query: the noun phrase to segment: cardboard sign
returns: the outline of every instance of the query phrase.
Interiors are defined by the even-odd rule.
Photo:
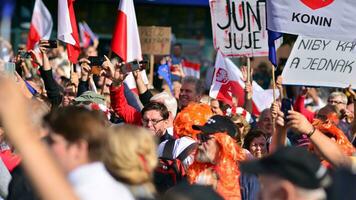
[[[303,37],[299,36],[294,46],[282,73],[283,84],[290,85],[320,86],[345,88],[352,84],[353,89],[356,89],[356,56],[355,52],[356,42],[346,42],[340,41],[319,39]]]
[[[210,9],[212,21],[213,40],[215,49],[219,49],[225,56],[234,57],[240,57],[245,56],[249,57],[258,56],[268,56],[268,37],[266,29],[265,3],[264,1],[248,0],[210,0]]]
[[[170,54],[171,29],[171,27],[167,27],[147,26],[140,26],[139,29],[142,53],[144,54],[157,55],[165,55]]]

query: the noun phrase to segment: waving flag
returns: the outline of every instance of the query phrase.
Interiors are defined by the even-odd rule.
[[[173,85],[171,79],[171,75],[170,66],[169,68],[168,64],[162,64],[164,65],[160,65],[157,72],[158,72],[158,75],[162,77],[167,83],[170,89],[171,93],[173,93]]]
[[[85,48],[86,48],[94,43],[94,39],[95,40],[98,38],[90,28],[86,22],[82,22],[80,23],[79,24],[79,29],[81,41],[81,46]]]
[[[275,41],[283,36],[283,34],[281,33],[268,30],[268,38],[269,54],[269,58],[270,62],[275,66],[273,67],[277,67],[276,49]]]
[[[27,50],[34,49],[37,43],[42,39],[48,40],[50,37],[52,31],[53,25],[53,23],[52,18],[50,13],[42,1],[43,0],[36,0],[35,3],[31,22],[27,43]]]
[[[198,63],[194,63],[187,60],[183,60],[182,65],[184,73],[187,76],[193,76],[199,79],[200,77],[200,69],[201,65]]]
[[[142,61],[141,47],[138,29],[133,1],[134,0],[121,0],[119,5],[117,18],[113,34],[112,39],[111,47],[113,52],[119,56],[124,62],[130,62],[136,60]]]
[[[75,15],[73,4],[74,4],[74,0],[58,0],[58,20],[58,33],[58,39],[66,43],[67,43],[67,48],[68,58],[72,63],[76,63],[80,53],[80,48],[78,30]]]
[[[210,90],[210,97],[221,100],[231,105],[233,96],[237,98],[239,107],[243,107],[245,98],[244,97],[244,90],[245,84],[242,78],[242,74],[238,67],[228,58],[224,58],[224,57],[220,51],[218,51],[215,66],[215,70],[212,84]],[[263,110],[270,107],[273,101],[273,97],[272,90],[265,90],[258,85],[254,80],[252,86],[253,94],[252,98],[253,104],[253,114],[258,115]]]

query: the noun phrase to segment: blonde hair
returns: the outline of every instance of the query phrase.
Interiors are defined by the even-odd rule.
[[[107,168],[114,177],[121,181],[130,185],[137,185],[151,182],[152,177],[152,173],[157,165],[158,161],[156,150],[157,146],[153,135],[146,129],[130,125],[122,125],[124,126],[112,127],[109,130],[108,143],[108,147],[104,157],[104,162]]]

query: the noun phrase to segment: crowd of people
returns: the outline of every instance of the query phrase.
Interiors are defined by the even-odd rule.
[[[64,45],[59,44],[57,48],[49,49],[46,41],[40,41],[38,51],[20,49],[18,53],[12,53],[12,60],[0,60],[0,199],[84,199],[98,199],[147,200],[152,199],[175,200],[200,199],[252,200],[259,199],[275,200],[279,199],[290,200],[355,199],[356,195],[352,188],[356,178],[355,140],[356,124],[354,117],[356,94],[350,87],[330,92],[325,100],[320,94],[322,88],[285,87],[279,76],[276,83],[280,94],[270,107],[257,114],[252,112],[252,78],[245,78],[245,102],[243,108],[210,97],[202,79],[185,75],[182,69],[182,45],[174,45],[173,55],[163,58],[160,64],[170,64],[172,71],[171,79],[174,89],[170,90],[165,80],[157,74],[155,79],[164,83],[153,86],[146,83],[143,76],[144,71],[132,71],[136,89],[129,88],[124,79],[130,74],[122,72],[123,63],[105,56],[99,66],[94,66],[87,57],[98,56],[97,44],[84,49],[76,65],[68,61]],[[16,65],[15,71],[9,74],[6,70],[6,63],[11,61]],[[292,108],[285,109],[285,101],[293,102]],[[299,91],[294,95],[286,95],[289,90]],[[246,68],[242,66],[244,77],[248,75]],[[26,52],[29,56],[22,56],[21,52]]]

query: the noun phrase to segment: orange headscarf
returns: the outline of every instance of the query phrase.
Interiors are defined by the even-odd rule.
[[[182,136],[187,136],[191,137],[196,140],[196,135],[201,131],[193,130],[192,125],[204,125],[207,121],[213,114],[209,105],[200,103],[191,103],[180,112],[177,116],[174,122],[174,136],[177,138],[184,137]]]
[[[216,173],[218,177],[216,191],[221,195],[227,200],[240,200],[241,198],[239,179],[240,175],[240,171],[237,162],[245,159],[245,156],[242,150],[236,143],[236,141],[225,133],[216,133],[212,135],[216,140],[220,146],[220,153],[216,165],[205,163],[194,162],[188,169],[187,176],[189,183],[193,184],[197,181],[197,177],[206,169],[210,168]]]

